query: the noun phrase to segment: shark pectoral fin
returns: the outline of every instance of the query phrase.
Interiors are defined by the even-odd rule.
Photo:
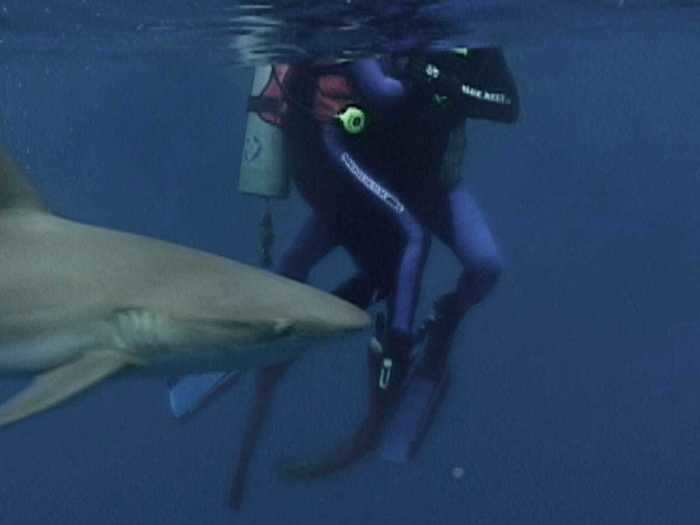
[[[109,350],[88,352],[73,362],[63,365],[42,374],[33,379],[30,385],[0,406],[0,426],[4,426],[53,407],[117,372],[124,367],[134,363],[130,357],[122,353]]]

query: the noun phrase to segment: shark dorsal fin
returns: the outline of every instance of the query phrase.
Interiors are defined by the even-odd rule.
[[[0,145],[0,212],[10,209],[29,209],[46,211],[44,204],[23,171],[6,148]]]

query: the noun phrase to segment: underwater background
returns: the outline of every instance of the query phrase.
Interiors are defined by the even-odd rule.
[[[314,456],[344,438],[362,417],[366,399],[366,336],[358,337],[308,353],[284,380],[254,463],[243,511],[235,514],[224,505],[233,465],[252,395],[252,375],[184,424],[169,417],[164,380],[127,377],[114,380],[72,403],[0,432],[0,523],[11,525],[295,523],[356,524],[695,524],[700,513],[700,287],[700,41],[694,33],[642,30],[605,30],[593,36],[508,44],[505,51],[520,91],[523,115],[515,127],[475,121],[469,124],[466,176],[507,257],[507,269],[497,291],[464,321],[452,358],[452,387],[415,462],[400,466],[373,458],[328,480],[292,485],[276,478],[275,469],[281,458]],[[265,203],[236,191],[251,69],[194,52],[113,56],[42,52],[3,52],[0,67],[0,138],[15,151],[54,211],[72,219],[159,237],[256,264],[258,225]],[[428,313],[433,299],[451,287],[459,269],[449,253],[436,241],[429,263],[419,317]],[[308,211],[298,197],[273,203],[277,254],[287,245]],[[339,251],[314,272],[313,283],[327,289],[353,269]],[[0,394],[10,395],[21,383],[3,380]],[[674,12],[681,23],[689,10]]]

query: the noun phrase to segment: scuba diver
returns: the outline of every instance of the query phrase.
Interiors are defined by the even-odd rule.
[[[299,192],[313,210],[290,248],[279,260],[276,271],[289,278],[305,282],[312,268],[336,247],[344,247],[362,272],[342,285],[334,293],[364,309],[380,298],[386,300],[388,313],[386,328],[381,335],[381,361],[377,352],[370,353],[370,381],[381,385],[373,391],[368,417],[353,437],[350,453],[344,451],[334,456],[332,471],[353,460],[357,452],[369,451],[388,412],[398,402],[400,389],[411,363],[413,344],[413,327],[420,286],[429,248],[429,234],[388,184],[391,159],[376,154],[377,145],[368,141],[364,133],[368,126],[392,130],[394,117],[401,113],[402,105],[421,95],[385,73],[377,60],[369,59],[345,64],[312,64],[295,67],[280,84],[280,90],[285,92],[284,129],[288,146],[295,160],[294,181]],[[261,399],[270,399],[276,382],[284,375],[287,365],[280,365],[259,372],[255,414],[260,414],[263,406]],[[240,466],[249,455],[242,452],[236,479],[244,479]],[[262,419],[259,415],[252,415],[251,428]],[[270,109],[261,101],[260,110]]]
[[[372,172],[360,170],[389,200],[385,206],[410,210],[415,237],[393,231],[392,223],[368,211],[362,203],[372,199],[353,198],[347,193],[329,194],[329,174],[311,167],[298,171],[297,185],[314,212],[284,257],[278,270],[286,276],[305,281],[311,268],[337,244],[347,249],[363,271],[340,291],[343,297],[364,308],[372,296],[388,298],[388,330],[380,330],[369,351],[370,406],[368,416],[348,444],[333,452],[327,459],[287,470],[294,477],[312,478],[335,471],[380,445],[382,457],[398,462],[408,460],[414,453],[449,379],[447,360],[458,325],[469,310],[484,299],[497,283],[503,266],[497,245],[479,208],[461,181],[464,123],[466,118],[512,123],[519,117],[519,103],[516,86],[500,49],[486,48],[421,54],[395,59],[388,64],[368,59],[348,67],[370,122],[361,132],[345,134],[345,139],[365,163],[378,167]],[[463,266],[456,288],[436,301],[433,314],[416,338],[411,324],[418,298],[418,282],[429,246],[425,227],[447,245]],[[414,359],[412,345],[425,335],[425,344],[420,359]],[[334,110],[340,119],[353,105],[343,99]],[[400,271],[404,264],[413,266],[413,273]],[[323,214],[323,204],[337,207]],[[404,344],[396,345],[398,331]],[[404,324],[396,326],[397,313]],[[345,126],[334,126],[338,133]]]
[[[334,292],[364,309],[383,299],[387,305],[387,323],[379,323],[368,355],[370,396],[367,416],[349,442],[321,461],[289,467],[285,472],[295,478],[311,478],[327,474],[353,463],[380,445],[384,458],[402,461],[409,458],[446,383],[448,355],[455,332],[467,311],[485,298],[497,282],[502,265],[496,243],[478,207],[460,181],[464,122],[468,117],[512,123],[518,118],[519,106],[516,88],[500,49],[472,49],[455,52],[416,53],[386,60],[365,59],[350,63],[274,67],[261,95],[250,100],[252,113],[281,128],[293,158],[294,182],[312,211],[295,240],[277,264],[276,271],[295,280],[306,281],[312,268],[336,247],[344,247],[361,270]],[[463,269],[455,289],[438,300],[432,317],[420,333],[426,339],[421,358],[416,358],[417,335],[413,325],[431,233],[441,239],[459,259]],[[281,365],[259,372],[255,404],[241,450],[231,497],[234,508],[240,505],[247,467],[275,386],[289,365]],[[260,156],[259,143],[252,139],[250,153],[250,159]]]

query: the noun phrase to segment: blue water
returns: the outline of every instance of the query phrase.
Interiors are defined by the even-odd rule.
[[[314,455],[345,436],[362,415],[366,393],[364,339],[357,338],[308,356],[286,377],[252,470],[248,496],[242,513],[231,513],[223,504],[252,391],[246,380],[185,425],[169,418],[163,381],[126,378],[105,384],[75,402],[0,432],[0,523],[12,525],[293,523],[326,524],[695,524],[700,511],[700,249],[700,104],[699,38],[692,33],[646,23],[631,28],[609,18],[604,31],[566,38],[549,25],[554,38],[508,46],[507,55],[521,90],[523,116],[515,127],[473,122],[469,127],[467,177],[507,255],[508,267],[498,291],[463,324],[453,356],[453,383],[436,424],[415,462],[401,467],[374,458],[332,479],[294,486],[277,479],[273,469],[281,457]],[[54,211],[68,217],[172,240],[255,264],[260,201],[236,193],[249,71],[237,65],[246,55],[232,44],[230,64],[221,63],[222,48],[208,40],[184,41],[182,53],[173,52],[171,37],[154,47],[113,32],[135,9],[134,20],[162,14],[163,6],[114,1],[111,22],[86,32],[101,45],[93,49],[78,37],[63,42],[39,16],[8,17],[4,59],[0,67],[0,140],[15,149]],[[428,270],[420,313],[427,313],[431,300],[451,286],[458,267],[442,246],[436,245]],[[306,214],[304,204],[296,197],[274,206],[279,254]],[[636,2],[638,8],[682,24],[697,14],[691,2]],[[67,27],[82,17],[93,23],[95,2],[52,2],[57,27]],[[314,273],[314,283],[327,288],[352,269],[340,252]],[[197,26],[197,1],[173,9],[172,18]],[[515,14],[503,30],[517,41],[519,19]],[[0,394],[10,394],[20,382],[0,383]],[[458,480],[451,473],[456,466],[465,470]]]
[[[389,51],[428,41],[438,46],[496,44],[519,46],[569,41],[573,38],[594,38],[630,32],[694,35],[700,22],[700,2],[696,0],[501,0],[396,0],[379,2],[375,0],[280,0],[236,2],[229,0],[185,0],[178,2],[158,0],[6,0],[0,4],[0,57],[27,53],[44,53],[56,56],[77,56],[123,58],[132,61],[136,56],[157,57],[167,56],[227,64],[294,59],[309,56],[349,56],[371,52]]]

